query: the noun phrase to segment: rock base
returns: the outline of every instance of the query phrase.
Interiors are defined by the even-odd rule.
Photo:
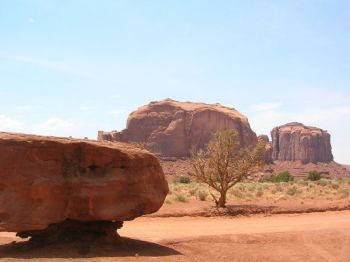
[[[29,243],[31,247],[50,245],[48,244],[60,243],[75,242],[79,241],[81,243],[101,242],[110,243],[114,242],[119,239],[119,235],[117,234],[117,230],[121,228],[124,222],[118,221],[114,222],[108,221],[96,221],[84,222],[72,220],[65,220],[64,222],[50,225],[44,230],[30,231],[26,231],[17,233],[17,237],[26,238],[30,237]]]

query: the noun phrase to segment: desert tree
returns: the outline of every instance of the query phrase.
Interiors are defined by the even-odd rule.
[[[209,142],[205,149],[197,152],[193,152],[191,160],[192,172],[189,173],[199,181],[205,183],[220,194],[220,196],[218,200],[213,193],[212,195],[218,207],[225,207],[226,203],[226,196],[229,189],[239,182],[246,178],[251,170],[264,164],[264,155],[266,142],[260,141],[253,147],[241,147],[239,138],[237,132],[232,129],[217,133],[216,133]]]

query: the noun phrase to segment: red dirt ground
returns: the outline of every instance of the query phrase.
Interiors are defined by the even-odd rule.
[[[146,261],[219,261],[349,261],[350,255],[350,211],[338,211],[306,214],[288,214],[267,216],[263,215],[230,217],[184,217],[174,218],[144,217],[127,223],[119,233],[123,237],[119,244],[110,245],[106,244],[90,246],[88,252],[80,252],[79,245],[61,243],[57,245],[34,249],[26,249],[24,244],[6,244],[16,239],[13,234],[0,233],[0,261],[23,261],[24,258],[34,262],[39,261]]]

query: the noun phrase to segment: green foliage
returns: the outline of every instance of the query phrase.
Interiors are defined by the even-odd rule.
[[[294,177],[291,175],[289,171],[284,171],[286,172],[282,172],[277,175],[271,176],[270,178],[266,178],[267,181],[274,183],[289,182],[294,181]]]
[[[315,170],[311,171],[308,174],[308,175],[307,179],[311,181],[317,181],[321,179],[322,177],[321,178],[321,173]]]
[[[251,169],[258,166],[262,166],[264,162],[265,142],[259,141],[256,147],[249,147],[241,148],[239,137],[235,130],[231,129],[215,134],[205,149],[205,150],[194,154],[191,160],[191,163],[193,171],[192,175],[198,180],[208,185],[220,194],[218,201],[214,195],[213,196],[217,206],[225,208],[226,200],[227,191],[246,177]]]
[[[189,184],[191,181],[191,179],[187,176],[181,176],[179,179],[179,183],[185,184]]]

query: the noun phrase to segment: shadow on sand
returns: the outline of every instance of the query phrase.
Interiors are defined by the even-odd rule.
[[[212,207],[206,212],[213,214],[217,216],[232,216],[243,215],[262,214],[268,214],[272,212],[272,211],[278,207],[274,206],[268,206],[249,204],[245,204],[247,205],[226,205],[226,208],[222,208]]]
[[[79,242],[61,243],[49,244],[51,245],[34,246],[30,245],[30,241],[13,243],[2,245],[0,245],[0,258],[17,258],[21,259],[44,258],[84,258],[107,257],[126,257],[145,256],[162,257],[178,255],[182,255],[181,253],[171,248],[154,243],[122,237],[113,243],[83,243]]]

